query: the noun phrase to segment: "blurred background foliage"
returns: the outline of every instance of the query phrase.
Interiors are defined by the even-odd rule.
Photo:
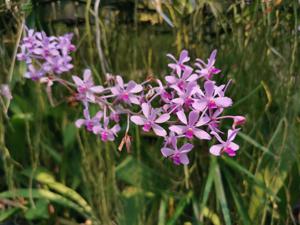
[[[14,97],[9,104],[8,113],[1,104],[0,125],[0,224],[64,224],[68,225],[83,224],[161,225],[184,224],[215,224],[300,224],[300,122],[299,61],[300,3],[296,0],[148,0],[76,0],[26,0],[22,1],[0,0],[0,83],[9,83]],[[142,81],[148,76],[162,77],[168,73],[166,53],[178,54],[184,48],[189,50],[192,57],[207,58],[213,49],[218,49],[217,66],[223,69],[219,82],[232,79],[230,94],[236,103],[227,113],[247,115],[247,123],[238,139],[241,147],[238,156],[232,159],[225,156],[218,158],[209,155],[207,143],[198,143],[191,156],[191,164],[186,167],[177,167],[167,160],[163,160],[160,151],[162,140],[142,133],[133,126],[131,132],[133,137],[132,150],[130,154],[116,150],[119,142],[104,144],[95,136],[75,128],[74,122],[81,114],[81,106],[73,102],[71,96],[65,97],[66,92],[55,86],[56,107],[51,107],[42,86],[22,78],[26,68],[23,63],[16,62],[16,54],[25,24],[38,30],[44,30],[49,34],[60,35],[66,32],[73,32],[77,50],[73,55],[75,67],[71,73],[63,76],[69,79],[72,74],[81,75],[84,68],[91,68],[96,82],[101,83],[106,73],[121,74],[124,78]]]

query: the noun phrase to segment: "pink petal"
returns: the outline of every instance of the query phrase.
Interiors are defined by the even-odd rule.
[[[211,146],[209,152],[210,150],[210,153],[216,156],[220,156],[221,151],[223,147],[223,145],[222,144],[219,144]]]
[[[186,80],[189,82],[191,82],[197,80],[199,78],[197,74],[193,74]]]
[[[167,114],[163,114],[159,117],[157,117],[159,118],[155,120],[155,123],[163,123],[169,120],[170,119],[170,115],[166,113]]]
[[[178,150],[182,153],[186,153],[190,151],[191,151],[194,146],[192,144],[188,143],[185,144]]]
[[[194,130],[194,134],[197,138],[206,140],[210,140],[211,138],[211,137],[208,133],[203,130],[195,128]]]
[[[120,93],[119,89],[117,87],[113,87],[110,89],[113,95],[119,95]]]
[[[168,57],[173,60],[176,61],[177,61],[175,57],[171,54],[167,54],[167,58]]]
[[[232,142],[227,146],[230,148],[235,151],[237,151],[239,149],[239,145],[235,144],[237,143]]]
[[[130,93],[138,93],[142,91],[143,89],[142,85],[137,84],[135,87],[130,90]]]
[[[199,118],[199,113],[195,111],[191,111],[189,114],[189,120],[188,124],[190,125],[194,125],[197,121]]]
[[[178,111],[176,114],[179,120],[183,123],[187,125],[187,119],[185,114],[184,111],[180,110],[182,111]]]
[[[140,116],[131,116],[131,118],[130,118],[132,122],[136,124],[137,125],[144,125],[146,123],[146,119],[144,117]]]
[[[139,99],[135,96],[129,96],[129,98],[130,102],[135,104],[139,105],[140,103]]]
[[[185,165],[189,164],[189,160],[187,155],[185,154],[181,154],[179,157],[181,163]]]
[[[159,136],[165,137],[167,134],[167,132],[160,126],[156,124],[153,124],[152,128],[155,134]]]
[[[197,101],[192,104],[193,108],[197,111],[202,111],[206,108],[207,104],[207,101],[205,100],[201,100]]]
[[[101,112],[100,110],[99,113],[98,111],[94,117],[96,119],[100,120],[102,118],[103,114],[102,110]]]
[[[102,92],[104,88],[103,87],[99,85],[100,86],[95,86],[90,88],[91,91],[95,93],[101,93]]]
[[[124,83],[122,77],[118,76],[117,75],[116,80],[118,85],[122,88],[124,88]]]
[[[88,82],[92,81],[92,79],[91,70],[89,69],[85,69],[84,72],[83,77],[84,75],[84,82]]]
[[[77,76],[72,76],[72,78],[76,85],[79,86],[83,85],[85,83]]]
[[[163,148],[162,147],[161,152],[164,157],[168,157],[172,155],[174,152],[175,151],[169,148]]]
[[[173,84],[177,82],[177,78],[173,76],[166,76],[165,79],[169,84]]]
[[[205,115],[206,116],[200,117],[200,118],[198,122],[196,123],[196,127],[198,127],[203,126],[203,125],[208,123],[210,120],[210,118],[209,117]]]
[[[178,104],[179,105],[183,105],[184,104],[184,100],[181,98],[176,98],[172,100],[172,102]]]
[[[184,130],[186,127],[186,126],[177,125],[173,125],[169,127],[170,130],[178,134],[183,134]]]
[[[120,128],[119,124],[114,125],[111,129],[111,131],[115,134],[116,134],[121,130],[121,126]]]
[[[204,83],[204,87],[206,95],[206,96],[211,97],[213,94],[215,90],[215,86],[213,82],[211,81],[207,81]]]
[[[189,61],[190,59],[188,56],[188,51],[186,50],[182,50],[180,54],[179,61],[179,62],[184,63]]]
[[[83,124],[84,126],[85,120],[83,119],[79,119],[77,120],[76,120],[75,124],[77,128],[80,128]]]
[[[143,103],[142,106],[142,110],[145,117],[148,118],[150,114],[150,105],[147,103]]]
[[[217,106],[221,107],[225,108],[223,107],[228,107],[232,105],[232,100],[230,98],[226,97],[218,97],[214,99],[215,102]]]
[[[93,132],[94,134],[98,134],[99,132],[103,130],[101,126],[102,125],[98,125],[93,127]]]

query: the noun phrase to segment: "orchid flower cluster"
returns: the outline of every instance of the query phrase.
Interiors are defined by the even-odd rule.
[[[193,141],[198,139],[212,141],[213,137],[218,143],[210,147],[210,153],[217,156],[224,154],[235,156],[239,146],[233,142],[239,130],[238,126],[245,122],[245,116],[222,115],[224,111],[232,105],[232,99],[225,95],[229,83],[218,85],[213,79],[222,71],[215,67],[217,50],[212,52],[207,62],[196,58],[195,69],[189,65],[190,58],[186,49],[181,52],[179,59],[170,54],[166,55],[173,61],[167,66],[172,70],[162,80],[150,78],[140,84],[133,81],[125,82],[120,75],[107,74],[105,85],[95,85],[90,69],[84,69],[83,78],[73,75],[72,82],[57,78],[61,73],[69,71],[72,67],[70,63],[71,58],[68,54],[76,49],[71,43],[72,35],[68,34],[60,37],[48,37],[43,33],[36,32],[29,30],[21,45],[21,52],[18,56],[19,60],[25,61],[29,67],[25,77],[43,83],[47,80],[48,87],[57,81],[75,92],[76,100],[83,104],[83,118],[78,119],[74,124],[79,128],[83,127],[88,131],[98,136],[104,142],[113,141],[123,132],[119,150],[123,149],[124,143],[129,152],[132,139],[129,134],[131,125],[141,126],[144,133],[150,132],[164,140],[161,152],[163,156],[170,159],[177,165],[189,163],[188,153],[194,148]],[[225,138],[220,125],[223,120],[230,120],[232,125]],[[96,114],[91,114],[91,106],[95,106],[98,110]],[[33,61],[37,61],[38,69],[32,65]],[[122,129],[122,123],[126,125]]]
[[[74,67],[71,63],[72,57],[69,55],[71,51],[75,51],[75,46],[71,42],[73,35],[71,34],[66,34],[63,36],[56,37],[54,36],[47,36],[45,32],[36,32],[32,29],[26,29],[27,33],[26,37],[24,37],[20,46],[21,51],[17,56],[17,60],[26,62],[27,67],[27,71],[24,76],[25,78],[29,78],[33,80],[45,79],[47,74],[58,74],[58,75],[71,70]]]

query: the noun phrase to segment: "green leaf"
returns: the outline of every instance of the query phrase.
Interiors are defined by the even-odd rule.
[[[220,169],[218,164],[215,169],[215,173],[214,180],[217,197],[218,200],[220,204],[224,219],[226,225],[230,225],[232,224],[231,222],[230,213],[227,202],[224,190],[223,183],[221,177]]]
[[[5,210],[1,210],[0,213],[0,222],[3,222],[4,221],[13,215],[20,210],[18,209],[20,208],[12,208]]]
[[[49,218],[48,209],[48,201],[44,199],[40,199],[36,202],[35,206],[28,209],[25,214],[25,218],[29,220],[42,219],[47,219]]]
[[[11,198],[21,197],[26,198],[30,198],[45,199],[50,201],[61,205],[65,207],[73,209],[79,213],[86,218],[90,218],[90,215],[86,213],[84,209],[72,201],[60,195],[44,189],[16,189],[12,191],[7,191],[0,193],[0,199]]]

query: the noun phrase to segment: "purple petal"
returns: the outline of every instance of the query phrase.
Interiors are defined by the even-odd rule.
[[[211,146],[209,152],[210,150],[210,153],[216,156],[220,156],[222,148],[223,148],[223,145],[222,144],[219,144]]]
[[[111,131],[115,134],[116,134],[121,130],[121,126],[120,128],[119,124],[114,125],[111,129]]]
[[[159,117],[157,117],[159,118],[155,120],[155,123],[163,123],[169,120],[170,119],[170,115],[166,113],[167,114],[163,114]]]
[[[191,151],[194,146],[192,144],[188,143],[185,144],[178,150],[182,153],[186,153],[190,151]]]
[[[232,142],[227,146],[230,148],[235,151],[237,151],[239,149],[239,145],[235,144],[237,143]]]
[[[188,124],[191,126],[195,125],[195,124],[199,118],[199,113],[195,111],[191,111],[189,114],[189,120]]]
[[[170,130],[178,134],[183,134],[186,127],[186,126],[177,125],[173,125],[169,127]]]
[[[205,115],[201,117],[200,117],[199,121],[196,123],[196,127],[199,127],[204,125],[208,123],[210,120],[209,116]]]
[[[175,84],[177,82],[177,78],[173,76],[166,76],[165,79],[169,84]]]
[[[84,75],[84,82],[88,82],[92,81],[92,79],[91,70],[89,69],[85,69],[84,72],[83,77]]]
[[[180,110],[182,111],[178,111],[176,114],[179,120],[183,123],[187,125],[187,119],[185,114],[184,111]]]
[[[100,86],[95,86],[90,88],[91,91],[95,93],[101,93],[102,92],[104,88],[103,87],[99,85]]]
[[[210,140],[211,138],[211,137],[208,133],[203,130],[196,128],[192,131],[194,131],[194,134],[197,138],[206,140]]]
[[[152,128],[155,134],[159,136],[165,137],[167,134],[167,132],[160,126],[156,124],[153,124]]]
[[[197,111],[203,111],[207,106],[207,101],[203,99],[196,101],[192,104],[193,108]]]
[[[214,99],[215,102],[218,107],[224,107],[222,108],[228,107],[232,105],[232,100],[230,98],[226,97],[218,97]]]
[[[84,125],[85,121],[84,119],[83,119],[80,119],[76,120],[75,124],[77,128],[83,127],[81,126]]]
[[[118,85],[122,88],[124,88],[124,83],[122,77],[118,76],[117,75],[116,80]]]
[[[207,97],[209,97],[213,96],[213,94],[215,90],[215,86],[213,82],[211,81],[207,81],[204,83],[204,87],[205,91]]]
[[[190,59],[188,56],[188,51],[186,50],[182,50],[180,54],[179,61],[180,63],[184,63],[189,61]]]
[[[140,116],[131,116],[131,118],[130,118],[132,122],[136,124],[137,125],[144,125],[146,123],[146,119],[144,117]]]
[[[177,61],[175,57],[171,54],[167,54],[167,58],[168,57],[176,62]]]
[[[130,102],[135,104],[139,105],[140,103],[139,99],[135,96],[129,96],[129,98]]]
[[[149,104],[147,103],[143,103],[142,105],[142,109],[143,113],[146,118],[149,118],[150,113],[150,109],[151,109]]]
[[[187,154],[181,154],[179,157],[181,163],[185,165],[189,164],[189,160]]]
[[[77,76],[72,76],[73,81],[75,82],[76,86],[80,86],[84,84],[84,82]]]
[[[104,129],[100,126],[102,125],[97,125],[93,127],[93,133],[96,134],[97,134],[103,130]]]
[[[174,152],[175,151],[169,148],[165,148],[167,147],[163,148],[162,147],[161,152],[164,157],[168,157],[172,155],[173,155]]]
[[[138,84],[136,84],[135,87],[133,87],[130,91],[130,93],[138,93],[142,91],[143,89],[142,85]]]

